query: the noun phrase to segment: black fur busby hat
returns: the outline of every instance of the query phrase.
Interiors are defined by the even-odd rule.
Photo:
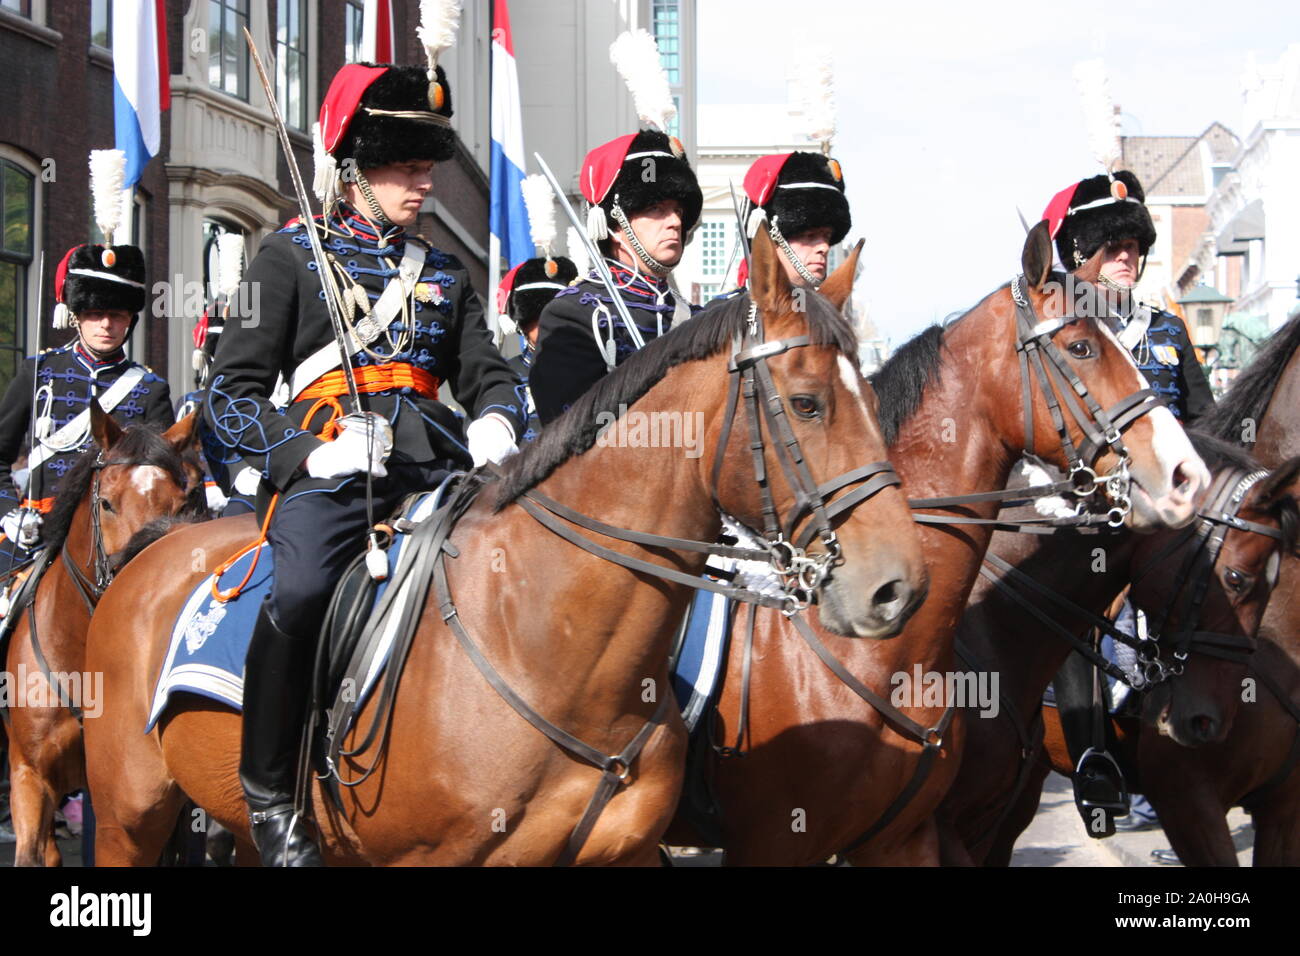
[[[760,217],[776,224],[783,236],[790,238],[812,229],[826,227],[831,229],[830,245],[836,245],[846,237],[852,222],[842,171],[837,161],[821,154],[801,151],[764,157],[754,163],[746,174],[744,185],[753,212],[751,216],[755,224]]]
[[[617,228],[609,214],[616,202],[628,217],[664,199],[675,199],[682,204],[683,233],[689,233],[699,221],[703,198],[697,179],[678,140],[658,130],[644,130],[615,139],[593,150],[586,156],[580,176],[580,185],[587,200],[604,214],[589,218],[588,231],[594,240],[604,239],[610,229]]]
[[[413,66],[388,66],[362,93],[353,118],[340,142],[331,152],[338,161],[352,157],[359,169],[370,169],[394,163],[415,160],[445,161],[454,155],[456,135],[449,122],[453,114],[451,93],[442,67],[438,65],[434,82],[430,82],[425,69]]]
[[[1145,193],[1137,177],[1130,170],[1115,172],[1113,180],[1104,174],[1085,179],[1075,185],[1055,238],[1057,250],[1063,265],[1068,269],[1076,268],[1088,260],[1107,242],[1136,238],[1142,255],[1146,255],[1156,238],[1156,231],[1150,215],[1144,204]],[[1059,194],[1053,205],[1062,205],[1058,201],[1064,194]]]
[[[144,253],[136,246],[122,245],[107,247],[99,245],[80,245],[70,250],[58,267],[55,284],[56,300],[75,316],[90,311],[123,310],[135,316],[144,308],[146,300]]]
[[[527,260],[514,271],[508,299],[508,314],[523,331],[539,320],[543,309],[555,296],[578,277],[577,266],[567,257],[557,256],[549,260],[543,256]]]

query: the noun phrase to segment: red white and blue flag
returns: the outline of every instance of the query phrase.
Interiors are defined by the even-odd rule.
[[[503,257],[511,268],[533,256],[534,252],[527,212],[520,186],[526,174],[518,77],[506,0],[494,0],[491,57],[490,232],[493,247],[492,265]]]
[[[393,23],[392,0],[364,0],[361,57],[361,61],[378,64],[394,63],[394,48],[395,50]]]
[[[112,5],[112,33],[114,72],[115,145],[127,155],[124,186],[129,189],[138,181],[146,165],[161,149],[162,113],[170,104],[169,67],[166,42],[165,0],[116,0]]]

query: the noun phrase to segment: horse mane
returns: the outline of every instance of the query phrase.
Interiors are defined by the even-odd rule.
[[[879,399],[879,421],[887,447],[892,447],[896,441],[903,425],[919,408],[926,389],[940,380],[945,328],[933,324],[899,347],[869,380]]]
[[[1245,369],[1240,372],[1223,398],[1197,421],[1197,427],[1226,441],[1238,444],[1242,443],[1243,422],[1250,420],[1258,424],[1267,409],[1283,371],[1300,344],[1300,314],[1297,314],[1271,336]]]
[[[44,523],[43,535],[48,547],[54,550],[61,549],[66,540],[75,514],[80,504],[88,496],[95,473],[95,464],[99,454],[98,446],[92,446],[78,455],[73,465],[64,476],[53,507]],[[129,425],[112,450],[112,460],[129,461],[134,464],[158,467],[167,472],[182,487],[186,486],[181,456],[157,429],[145,424]]]
[[[147,547],[166,535],[179,528],[198,523],[208,519],[183,514],[175,516],[162,516],[147,523],[134,534],[123,549],[111,556],[113,574],[116,573]]]
[[[658,383],[669,370],[684,363],[710,358],[731,345],[733,338],[746,330],[751,296],[746,293],[714,305],[648,343],[595,384],[551,424],[542,429],[541,436],[506,464],[504,478],[494,508],[497,512],[551,475],[560,465],[592,448],[608,415],[619,416]],[[851,327],[831,304],[818,294],[806,297],[807,311],[803,313],[812,345],[834,346],[849,356],[856,356],[857,342]]]

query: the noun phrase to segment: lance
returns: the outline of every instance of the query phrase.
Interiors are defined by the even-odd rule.
[[[557,200],[586,247],[591,261],[596,270],[601,281],[609,292],[615,307],[626,327],[637,349],[644,347],[645,341],[636,324],[632,319],[609,270],[604,257],[586,231],[585,225],[580,221],[553,172],[539,153],[534,152],[534,156],[550,185]]]
[[[306,230],[322,287],[335,340],[338,347],[352,413],[361,415],[363,412],[351,362],[351,357],[338,300],[339,296],[330,264],[327,260],[315,225],[312,210],[294,154],[288,132],[280,111],[266,71],[252,35],[246,27],[243,32],[271,111],[299,207],[300,216]]]
[[[736,218],[740,247],[743,253],[747,269],[753,267],[750,258],[750,247],[744,219],[739,201],[734,188],[734,183],[729,181],[729,185],[734,213]]]

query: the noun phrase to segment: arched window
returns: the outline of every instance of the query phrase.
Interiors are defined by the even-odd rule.
[[[7,388],[26,352],[30,271],[33,262],[35,243],[35,176],[8,159],[0,158],[0,311],[0,393]]]

